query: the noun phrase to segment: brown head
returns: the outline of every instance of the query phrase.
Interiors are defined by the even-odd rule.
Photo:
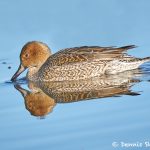
[[[45,44],[41,42],[33,41],[32,42],[28,42],[28,43],[24,45],[21,51],[20,58],[20,65],[17,71],[13,76],[11,79],[13,81],[25,70],[28,68],[30,69],[34,68],[34,70],[38,70],[51,54],[50,48]]]

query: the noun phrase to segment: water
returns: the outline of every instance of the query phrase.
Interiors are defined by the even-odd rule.
[[[145,0],[141,1],[133,0],[119,1],[121,0],[92,0],[94,1],[78,0],[74,1],[70,0],[65,0],[61,1],[55,0],[46,0],[42,1],[32,0],[21,1],[17,0],[12,1],[4,0],[0,0],[0,16],[1,20],[0,27],[0,42],[1,46],[0,53],[0,92],[1,96],[0,101],[0,116],[1,120],[0,127],[0,146],[2,150],[19,150],[28,149],[47,150],[49,149],[56,150],[60,149],[65,150],[97,150],[101,149],[105,150],[118,149],[126,149],[120,146],[121,142],[132,143],[141,143],[144,145],[139,148],[137,146],[126,148],[128,149],[150,149],[143,142],[150,142],[150,119],[149,115],[150,111],[149,107],[150,103],[149,99],[150,83],[149,63],[142,66],[142,73],[137,73],[138,76],[132,76],[136,80],[140,80],[140,82],[130,83],[131,87],[129,88],[127,82],[130,78],[117,77],[118,81],[124,81],[125,87],[125,93],[116,96],[112,95],[112,97],[83,100],[72,103],[63,103],[58,100],[55,105],[51,103],[53,105],[52,112],[39,118],[31,113],[25,103],[25,99],[9,80],[19,65],[19,54],[22,47],[27,41],[38,40],[45,42],[50,46],[53,52],[57,52],[59,49],[76,46],[86,45],[119,46],[131,44],[140,46],[129,53],[138,57],[150,56],[149,50],[150,46],[149,42],[150,28],[150,21],[149,17],[150,11],[150,0]],[[28,91],[27,83],[21,80],[19,85]],[[118,91],[121,88],[118,82],[117,84]],[[91,98],[98,96],[94,93]],[[128,88],[130,92],[127,94]],[[113,148],[112,143],[116,148]]]

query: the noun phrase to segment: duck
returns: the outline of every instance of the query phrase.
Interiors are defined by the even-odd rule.
[[[39,41],[32,41],[25,44],[22,49],[20,55],[20,64],[18,69],[14,75],[12,76],[11,81],[15,81],[19,75],[27,69],[28,71],[26,76],[27,80],[36,82],[63,81],[81,80],[88,79],[95,77],[99,77],[105,75],[110,75],[115,74],[126,71],[131,70],[137,69],[141,65],[146,62],[150,62],[150,57],[141,58],[137,58],[133,56],[127,54],[127,51],[136,47],[135,45],[129,45],[121,47],[110,47],[90,46],[86,46],[67,48],[61,50],[53,54],[47,44]]]

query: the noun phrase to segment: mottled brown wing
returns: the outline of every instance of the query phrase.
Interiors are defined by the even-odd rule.
[[[125,52],[129,49],[135,48],[135,46],[133,45],[128,45],[130,46],[118,47],[120,48],[112,47],[101,47],[95,46],[87,47],[89,46],[77,47],[64,49],[50,56],[47,61],[48,61],[48,64],[52,66],[58,66],[71,63],[87,61],[92,61],[94,59],[108,60],[107,61],[114,59],[115,58],[123,57],[126,53]]]

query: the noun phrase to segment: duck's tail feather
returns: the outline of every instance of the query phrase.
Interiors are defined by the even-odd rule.
[[[125,46],[119,48],[121,49],[127,49],[125,50],[136,48],[138,46],[134,45],[129,45]]]
[[[124,53],[130,49],[136,48],[138,46],[134,45],[129,45],[121,47],[120,47],[114,50],[115,51],[119,53],[123,53],[124,51]]]
[[[150,62],[150,57],[144,57],[146,58],[142,58],[143,63],[148,62]]]

